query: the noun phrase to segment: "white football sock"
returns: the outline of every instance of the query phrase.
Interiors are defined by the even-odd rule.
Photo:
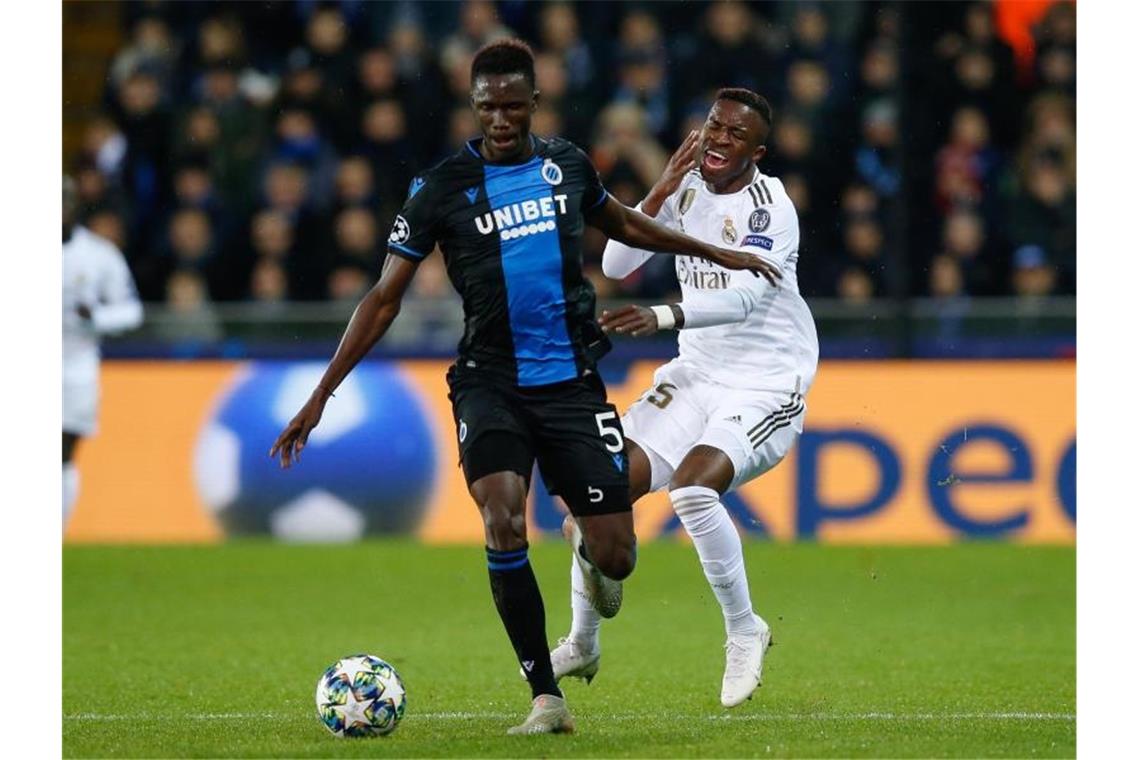
[[[592,652],[597,650],[600,645],[599,636],[601,617],[593,607],[587,598],[585,577],[576,559],[571,557],[571,603],[572,617],[569,637],[578,643],[582,648]]]
[[[753,614],[743,555],[742,543],[736,528],[714,489],[697,486],[688,486],[669,491],[669,495],[674,509],[691,538],[699,556],[706,577],[721,606],[725,621],[726,632],[730,635],[756,632],[758,624]]]
[[[63,512],[64,525],[66,525],[72,511],[78,495],[79,485],[79,473],[75,463],[65,463],[62,468]]]

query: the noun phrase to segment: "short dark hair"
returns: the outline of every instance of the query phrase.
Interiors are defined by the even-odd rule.
[[[523,74],[533,90],[536,82],[533,51],[527,43],[516,38],[498,40],[485,45],[476,52],[471,65],[471,82],[481,75]]]
[[[745,88],[721,88],[716,94],[716,100],[731,100],[744,104],[758,113],[770,130],[772,123],[772,108],[768,101],[761,95]]]

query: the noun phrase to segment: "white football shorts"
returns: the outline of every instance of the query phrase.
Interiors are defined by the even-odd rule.
[[[725,452],[732,461],[735,474],[729,491],[761,475],[774,467],[787,455],[803,430],[806,407],[802,394],[793,391],[779,392],[734,389],[707,380],[690,367],[675,359],[656,370],[652,386],[628,410],[621,419],[625,435],[645,451],[651,462],[651,492],[666,488],[673,473],[690,450],[699,445],[711,446]]]
[[[99,395],[99,386],[97,382],[69,382],[65,381],[63,385],[63,404],[62,427],[64,432],[73,433],[84,437],[93,435],[97,428],[97,418]]]

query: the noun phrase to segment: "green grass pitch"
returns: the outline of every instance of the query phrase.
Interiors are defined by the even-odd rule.
[[[643,545],[621,615],[604,625],[602,668],[592,685],[573,680],[562,683],[579,727],[572,736],[508,737],[503,732],[527,713],[530,697],[490,599],[482,546],[428,548],[409,541],[383,541],[336,547],[237,542],[215,547],[65,547],[64,559],[63,746],[65,756],[511,757],[530,756],[810,756],[814,757],[1075,756],[1075,549],[982,544],[924,548],[870,548],[754,543],[746,546],[753,598],[773,629],[775,643],[765,663],[765,683],[753,700],[730,712],[719,706],[723,624],[691,546],[666,540]],[[362,651],[381,656],[397,666],[410,692],[405,720],[392,736],[380,739],[340,740],[328,733],[316,718],[312,695],[320,672],[341,656]],[[533,546],[531,556],[546,598],[548,634],[553,641],[567,630],[569,557],[565,545],[551,541]]]

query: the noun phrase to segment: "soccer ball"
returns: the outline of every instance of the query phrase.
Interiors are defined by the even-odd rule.
[[[267,453],[274,440],[311,393],[324,371],[322,363],[254,362],[244,366],[226,390],[200,434],[195,454],[195,481],[203,503],[212,510],[229,535],[268,534],[285,541],[353,541],[367,534],[414,532],[426,514],[436,471],[436,442],[425,401],[397,366],[373,362],[362,363],[348,376],[326,408],[321,424],[312,431],[300,465],[285,473]]]
[[[315,697],[318,716],[327,729],[339,737],[385,736],[395,730],[404,714],[406,702],[406,691],[400,676],[390,664],[375,656],[362,654],[343,658],[327,669],[318,680]]]

